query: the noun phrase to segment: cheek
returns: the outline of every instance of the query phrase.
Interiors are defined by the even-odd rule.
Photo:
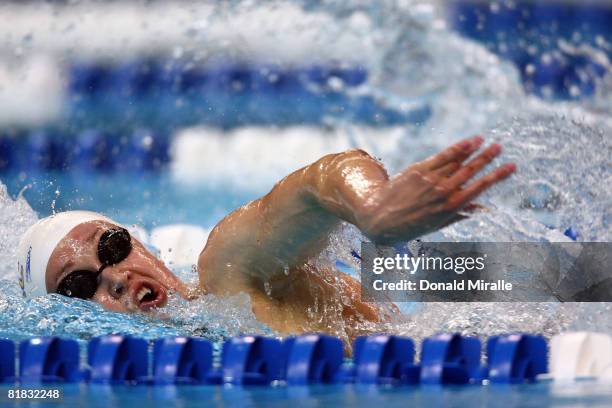
[[[137,257],[134,260],[134,265],[141,269],[146,271],[150,276],[155,277],[161,280],[172,282],[175,276],[166,266],[161,260],[154,256],[143,248],[141,247],[135,249],[134,255]]]
[[[131,312],[124,298],[116,299],[109,295],[108,293],[102,292],[99,290],[96,294],[91,300],[103,306],[107,310],[115,312]]]

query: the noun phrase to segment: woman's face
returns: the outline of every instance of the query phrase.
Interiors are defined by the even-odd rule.
[[[173,291],[188,299],[189,290],[164,264],[146,249],[142,244],[132,237],[131,242],[132,248],[128,256],[117,264],[104,267],[98,278],[98,287],[92,300],[101,304],[107,309],[119,312],[149,311],[153,308],[163,307],[167,302],[168,291]],[[97,253],[100,237],[105,231],[118,226],[102,221],[90,221],[79,225],[70,231],[55,248],[48,263],[46,271],[46,287],[48,293],[55,293],[61,281],[72,272],[80,270],[90,271],[95,274],[102,265]]]

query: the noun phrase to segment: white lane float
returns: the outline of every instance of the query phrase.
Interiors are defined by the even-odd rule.
[[[225,186],[228,182],[236,188],[247,191],[267,191],[279,180],[291,172],[317,160],[326,154],[338,152],[353,148],[362,148],[376,157],[393,157],[401,141],[409,137],[406,128],[399,126],[379,128],[361,126],[354,133],[345,128],[335,129],[325,129],[315,126],[293,126],[278,128],[266,126],[245,126],[229,131],[223,131],[209,127],[195,127],[182,129],[173,136],[171,151],[172,160],[170,168],[175,182],[185,185],[208,183],[215,185]]]
[[[556,381],[570,381],[579,379],[594,378],[612,381],[612,337],[604,333],[585,332],[569,332],[556,335],[550,340],[550,377]]]
[[[125,225],[131,236],[139,241],[143,244],[149,244],[149,235],[148,231],[144,228],[138,225],[134,224],[127,224],[129,225]]]
[[[177,267],[189,266],[197,264],[198,257],[204,246],[208,237],[209,231],[199,226],[187,224],[171,224],[155,228],[151,231],[149,243],[160,251],[160,256],[163,262],[170,266]]]

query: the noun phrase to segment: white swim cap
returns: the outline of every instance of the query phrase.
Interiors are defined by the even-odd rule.
[[[46,271],[48,262],[55,248],[66,235],[76,226],[86,222],[98,220],[118,224],[103,215],[89,211],[66,211],[41,219],[29,228],[21,238],[17,252],[18,260],[18,279],[24,297],[34,297],[46,294]]]

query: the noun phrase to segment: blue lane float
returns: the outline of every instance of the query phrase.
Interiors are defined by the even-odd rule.
[[[279,384],[294,386],[349,383],[371,385],[408,385],[480,384],[487,379],[494,383],[514,384],[536,381],[538,376],[547,372],[548,366],[547,342],[542,336],[520,333],[490,337],[487,343],[488,364],[480,366],[481,345],[478,339],[457,334],[438,334],[422,341],[421,364],[414,363],[415,349],[412,339],[390,335],[378,335],[359,337],[354,344],[352,361],[343,359],[343,343],[339,338],[320,334],[311,334],[288,338],[283,341],[260,336],[245,336],[229,339],[223,345],[219,363],[215,363],[212,343],[202,338],[184,337],[172,337],[155,340],[149,356],[149,341],[129,336],[113,335],[97,337],[89,341],[87,349],[87,365],[80,367],[79,348],[76,340],[53,337],[37,337],[21,342],[19,346],[19,375],[15,376],[15,344],[9,340],[0,340],[0,382],[11,383],[87,382],[98,384],[143,384],[158,385],[181,384],[224,384],[265,386]],[[153,365],[149,373],[149,357]]]
[[[0,383],[10,383],[15,381],[15,345],[12,341],[5,339],[0,339]]]
[[[149,129],[139,128],[123,138],[121,143],[117,146],[118,152],[113,156],[115,163],[113,169],[120,171],[133,171],[146,170],[148,171],[160,168],[164,164],[170,161],[169,153],[170,147],[170,141],[166,134],[162,132],[155,132]]]
[[[323,335],[306,335],[287,339],[282,343],[286,351],[286,368],[285,379],[289,385],[326,384],[334,383],[339,380],[338,376],[343,362],[343,345],[340,339],[334,337]]]
[[[14,135],[10,134],[0,134],[0,171],[4,171],[8,170],[12,167],[17,167],[17,148],[19,144]]]
[[[93,383],[111,384],[132,383],[141,383],[147,381],[148,367],[148,344],[146,340],[128,336],[111,335],[93,338],[88,345],[89,381]]]
[[[19,363],[20,381],[23,383],[37,383],[78,382],[81,378],[81,372],[79,366],[79,347],[77,341],[70,339],[62,339],[55,337],[36,337],[21,342],[19,348]]]
[[[330,80],[341,81],[345,86],[354,87],[361,85],[367,80],[367,71],[361,66],[347,66],[342,64],[314,65],[292,68],[270,64],[247,64],[230,62],[204,65],[199,65],[190,60],[145,57],[147,58],[129,60],[116,64],[92,61],[74,61],[69,70],[69,93],[78,98],[89,98],[111,93],[128,96],[144,96],[157,92],[181,94],[197,91],[202,92],[217,90],[233,93],[249,91],[295,92],[308,91],[309,86],[327,86]]]
[[[141,96],[154,92],[160,81],[160,74],[158,64],[153,60],[145,58],[141,60],[131,60],[123,62],[115,67],[114,81],[119,93],[126,96]],[[76,90],[81,92],[83,90]]]
[[[76,145],[73,152],[74,156],[71,165],[76,169],[83,171],[102,171],[112,169],[113,165],[113,159],[112,150],[113,138],[108,135],[104,132],[96,129],[87,129],[77,135],[76,140]]]
[[[564,235],[573,240],[574,241],[575,241],[579,238],[579,234],[577,230],[573,227],[569,227],[564,231]]]
[[[508,334],[508,335],[489,337],[487,345],[488,365],[488,378],[493,383],[516,383],[533,382],[539,374],[547,373],[547,368],[548,354],[546,340],[541,336],[536,336],[524,334]]]
[[[67,151],[64,147],[59,136],[48,130],[37,130],[29,134],[27,138],[27,148],[30,166],[35,169],[44,171],[53,170],[61,170],[65,164]]]
[[[414,344],[411,339],[395,336],[378,335],[357,338],[354,345],[354,370],[352,380],[357,383],[368,384],[405,384],[418,382],[418,367],[414,367]]]
[[[258,336],[244,336],[231,339],[225,342],[223,347],[222,364],[222,371],[223,381],[227,383],[241,385],[264,385],[269,384],[274,381],[282,379],[282,345],[280,341],[275,339]]]
[[[390,125],[408,122],[418,124],[430,117],[432,112],[426,104],[409,111],[392,107],[384,107],[371,95],[359,95],[349,91],[367,82],[368,72],[363,66],[330,62],[326,64],[308,64],[296,67],[262,63],[242,63],[227,61],[201,64],[188,59],[176,59],[162,56],[150,57],[132,59],[114,64],[97,61],[75,61],[69,73],[69,106],[65,113],[65,121],[83,127],[104,126],[109,123],[128,123],[135,127],[142,126],[173,128],[205,124],[227,128],[245,125],[263,124],[285,125],[311,123],[320,123],[330,117],[340,117],[374,125]]]
[[[480,363],[481,344],[477,338],[469,337],[463,337],[458,334],[439,334],[426,339],[422,342],[420,381],[422,384],[438,385],[443,384],[468,384],[469,382],[479,380],[481,376]]]
[[[112,78],[112,71],[108,64],[101,64],[93,62],[80,61],[71,65],[69,69],[68,82],[68,89],[72,94],[79,95],[92,94],[100,92],[108,88],[113,83]]]
[[[153,383],[158,384],[193,383],[202,384],[206,383],[212,367],[212,346],[210,342],[204,339],[184,337],[175,337],[156,340],[154,344],[153,355]]]
[[[112,132],[94,128],[88,128],[76,133],[68,130],[41,129],[25,132],[0,134],[0,171],[21,171],[30,172],[71,170],[81,172],[95,172],[126,171],[133,172],[154,171],[162,169],[170,162],[170,138],[165,131],[139,127],[139,128]]]

